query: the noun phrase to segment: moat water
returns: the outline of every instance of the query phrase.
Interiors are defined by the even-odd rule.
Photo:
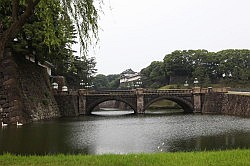
[[[25,125],[20,127],[10,126],[0,129],[0,154],[4,153],[25,154],[55,154],[59,153],[70,154],[96,154],[113,153],[117,154],[138,153],[176,152],[177,151],[192,151],[215,150],[243,148],[250,149],[250,119],[232,116],[212,115],[182,114],[172,113],[163,115],[164,111],[158,111],[150,114],[140,115],[130,115],[131,111],[106,111],[104,112],[95,112],[96,115],[76,118],[67,118],[50,121],[43,121]]]

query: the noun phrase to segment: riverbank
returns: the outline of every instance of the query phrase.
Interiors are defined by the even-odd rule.
[[[0,156],[0,165],[8,166],[9,165],[17,165],[21,166],[35,165],[37,166],[42,165],[50,165],[57,166],[67,165],[96,166],[101,166],[134,165],[141,165],[145,166],[150,165],[174,165],[179,166],[183,165],[187,166],[188,165],[196,166],[204,165],[202,166],[211,165],[231,165],[238,166],[246,165],[244,166],[250,165],[250,150],[230,150],[226,151],[222,151],[200,152],[184,152],[168,153],[146,154],[139,154],[117,155],[110,154],[102,155],[59,155],[37,156],[18,156],[9,154],[5,154]]]

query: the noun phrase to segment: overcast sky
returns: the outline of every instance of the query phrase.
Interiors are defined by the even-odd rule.
[[[105,4],[103,9],[105,14],[101,16],[100,25],[102,29],[100,32],[100,42],[92,56],[96,56],[98,74],[118,74],[131,67],[134,71],[139,71],[143,68],[147,67],[152,61],[162,61],[165,55],[170,53],[175,50],[202,49],[206,49],[209,51],[217,51],[231,48],[244,49],[249,49],[250,39],[250,0],[104,0]]]

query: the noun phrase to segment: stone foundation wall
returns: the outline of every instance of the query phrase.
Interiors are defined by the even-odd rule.
[[[18,55],[14,56],[8,51],[0,62],[0,121],[10,124],[15,124],[17,121],[23,123],[28,123],[34,121],[59,117],[60,113],[56,102],[52,93],[49,80],[49,76],[44,68],[40,67]]]
[[[243,95],[229,94],[225,94],[223,100],[221,113],[229,115],[234,115],[246,117],[250,117],[250,96]]]
[[[250,117],[250,96],[238,95],[234,94],[214,93],[207,93],[209,94],[205,94],[203,103],[202,112],[203,113],[216,113],[220,114],[233,115],[246,117]]]
[[[79,115],[78,104],[78,95],[55,95],[55,98],[58,104],[59,109],[62,116],[67,117],[72,117],[77,116]]]

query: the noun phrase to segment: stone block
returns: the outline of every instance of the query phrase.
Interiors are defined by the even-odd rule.
[[[16,82],[16,80],[12,78],[10,79],[9,79],[3,82],[3,85],[6,86],[10,86],[15,84]]]
[[[9,108],[9,103],[6,103],[2,105],[2,109],[3,108],[6,109],[4,108]]]
[[[2,105],[6,103],[6,100],[1,99],[0,101],[0,105]]]

